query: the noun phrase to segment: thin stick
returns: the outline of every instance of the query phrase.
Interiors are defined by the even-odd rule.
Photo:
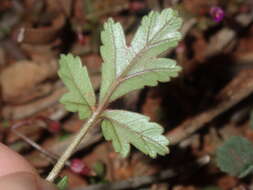
[[[167,169],[162,171],[157,174],[148,176],[139,176],[120,181],[103,184],[97,184],[88,186],[80,186],[72,189],[75,190],[105,190],[103,189],[110,190],[117,190],[132,189],[136,189],[144,185],[147,185],[160,182],[160,181],[164,181],[167,179],[173,178],[181,175],[183,171],[185,171],[187,167],[188,167],[192,168],[193,164],[194,163],[190,163],[186,168],[178,170]],[[205,155],[196,160],[194,164],[196,164],[197,168],[202,167],[206,165],[210,162],[210,157],[209,155]],[[188,171],[194,171],[192,169]],[[183,173],[184,176],[187,173]]]
[[[180,125],[173,130],[168,132],[166,135],[170,140],[171,144],[176,144],[180,142],[188,137],[198,130],[208,125],[205,125],[221,114],[228,110],[232,107],[237,104],[241,101],[249,96],[253,91],[253,82],[252,78],[253,78],[252,70],[246,69],[239,73],[237,77],[233,80],[221,91],[217,97],[217,99],[222,99],[223,101],[221,102],[216,106],[210,109],[209,109],[205,112],[199,114],[192,118],[190,118],[186,120]]]
[[[32,140],[23,134],[17,131],[16,129],[23,126],[27,124],[29,124],[32,122],[30,121],[22,121],[24,122],[20,122],[12,126],[11,129],[12,132],[23,140],[30,145],[39,151],[46,156],[52,160],[50,161],[56,162],[59,158],[60,157],[56,154],[49,151],[48,151]],[[68,160],[65,164],[66,166],[70,166],[70,162]]]

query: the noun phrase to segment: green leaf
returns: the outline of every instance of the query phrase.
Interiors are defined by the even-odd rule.
[[[237,136],[234,136],[229,139],[221,146],[218,149],[216,155],[217,153],[217,163],[220,169],[225,172],[228,173],[233,176],[244,177],[253,171],[253,144],[245,138]]]
[[[79,113],[79,117],[82,119],[86,118],[90,116],[92,112],[92,108],[95,104],[96,99],[94,91],[89,78],[87,70],[85,66],[82,66],[81,61],[79,57],[74,57],[73,55],[69,54],[67,55],[61,55],[59,63],[60,64],[60,68],[58,72],[59,77],[60,77],[66,86],[69,91],[68,93],[64,94],[62,98],[60,100],[61,103],[65,105],[65,108],[69,111],[73,112],[77,112]]]
[[[106,173],[105,164],[99,161],[97,162],[93,165],[93,169],[97,176],[99,176],[103,178],[103,176],[104,178]]]
[[[176,46],[181,38],[181,34],[178,31],[182,24],[182,20],[178,17],[177,12],[170,9],[164,9],[161,13],[153,12],[143,18],[142,23],[129,46],[126,44],[124,32],[121,25],[110,19],[104,24],[104,29],[101,34],[102,43],[101,50],[101,54],[104,62],[102,66],[102,81],[100,93],[100,102],[111,90],[115,90],[111,95],[110,102],[131,91],[142,88],[145,86],[156,86],[158,81],[164,82],[169,81],[171,77],[176,77],[181,69],[174,60],[158,57],[163,53],[165,53],[168,49]]]
[[[58,185],[56,185],[59,190],[66,190],[68,187],[68,178],[69,177],[65,176],[56,184]]]
[[[162,155],[169,153],[169,150],[167,146],[169,143],[168,139],[162,135],[163,129],[158,123],[149,122],[149,118],[143,115],[131,112],[119,110],[107,110],[103,115],[105,119],[102,122],[102,131],[104,136],[106,140],[112,140],[115,151],[120,153],[124,158],[129,153],[130,149],[130,143],[135,146],[139,150],[153,158],[157,157],[157,154]]]

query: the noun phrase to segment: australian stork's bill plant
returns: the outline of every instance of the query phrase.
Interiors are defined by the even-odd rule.
[[[107,109],[108,105],[113,101],[132,91],[143,88],[145,86],[156,86],[158,82],[168,82],[172,77],[176,77],[181,69],[174,60],[161,57],[167,50],[176,46],[181,38],[179,30],[182,24],[182,19],[178,16],[177,12],[171,9],[165,9],[160,13],[152,11],[142,19],[141,25],[138,29],[130,45],[127,45],[123,29],[120,23],[115,22],[113,19],[108,19],[101,34],[102,45],[100,49],[101,55],[103,59],[102,70],[102,79],[98,102],[96,98],[86,67],[82,65],[80,58],[70,54],[66,55],[61,55],[59,63],[60,63],[59,76],[66,86],[68,91],[60,100],[67,110],[73,112],[78,112],[80,119],[88,119],[76,136],[73,141],[60,158],[47,178],[49,181],[53,181],[63,167],[66,160],[70,157],[74,150],[86,134],[88,129],[96,125],[101,124],[102,128],[102,132],[106,140],[111,140],[115,151],[120,153],[124,158],[129,153],[131,144],[144,153],[154,158],[158,155],[166,155],[169,151],[168,147],[169,142],[167,138],[162,135],[163,129],[159,124],[149,121],[149,118],[141,114],[123,110],[111,110]]]

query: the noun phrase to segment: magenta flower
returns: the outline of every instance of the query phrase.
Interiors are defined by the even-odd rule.
[[[78,159],[74,159],[71,161],[70,168],[74,173],[75,173],[83,175],[89,175],[91,170],[82,160]]]
[[[217,6],[213,6],[210,10],[210,14],[214,20],[214,21],[218,23],[218,22],[222,21],[224,17],[224,13],[223,9]]]

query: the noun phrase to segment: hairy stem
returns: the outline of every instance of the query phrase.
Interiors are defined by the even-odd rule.
[[[95,125],[97,120],[98,120],[100,113],[98,112],[94,112],[92,115],[80,130],[76,135],[74,139],[71,144],[70,144],[66,150],[62,155],[53,168],[46,179],[52,183],[64,166],[66,161],[67,161],[72,154],[83,138],[87,133],[89,128]]]
[[[119,84],[116,80],[113,84],[112,82],[111,88],[108,91],[107,95],[105,96],[103,100],[99,105],[95,112],[93,112],[92,116],[91,116],[80,130],[76,135],[75,137],[64,153],[62,155],[57,162],[54,167],[49,174],[46,179],[51,182],[53,182],[63,167],[64,167],[65,163],[69,158],[80,143],[87,133],[89,128],[93,127],[96,124],[104,110],[108,105],[108,103],[113,92],[117,87]]]

